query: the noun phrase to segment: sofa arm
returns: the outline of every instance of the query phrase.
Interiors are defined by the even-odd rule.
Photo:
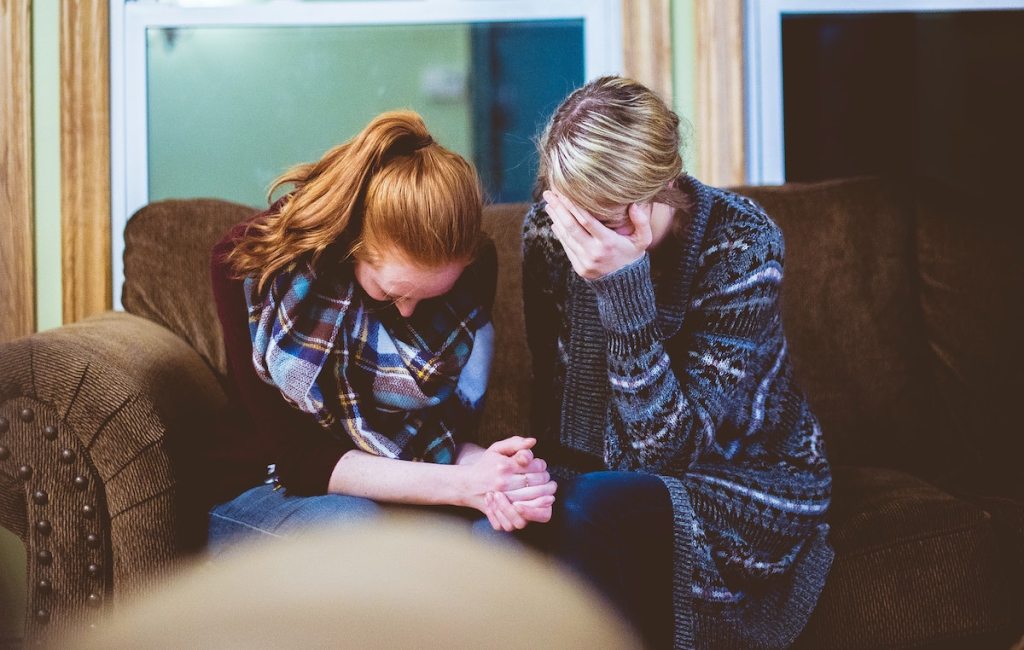
[[[0,346],[0,524],[18,535],[25,545],[28,565],[28,604],[24,639],[33,641],[61,634],[95,618],[100,611],[159,580],[184,549],[182,491],[174,478],[188,471],[176,446],[198,433],[226,401],[214,373],[185,341],[157,324],[130,314],[109,312],[82,322],[43,332]]]

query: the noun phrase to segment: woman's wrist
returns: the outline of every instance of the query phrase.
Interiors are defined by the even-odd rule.
[[[474,443],[466,442],[458,445],[454,465],[466,465],[474,463],[485,450],[484,448]]]
[[[476,482],[471,464],[458,464],[450,467],[450,480],[448,484],[448,490],[450,505],[479,509],[482,505],[483,494],[478,494],[478,490],[474,489]]]
[[[656,300],[652,282],[649,256],[645,255],[638,260],[609,274],[588,282],[597,298],[599,316],[605,329],[611,332],[623,334],[641,329],[653,322],[657,315]]]
[[[422,505],[463,505],[468,501],[467,490],[469,486],[468,473],[469,466],[446,465],[416,462],[380,457],[358,450],[350,450],[339,459],[332,474],[328,488],[329,492],[364,497],[383,502]]]

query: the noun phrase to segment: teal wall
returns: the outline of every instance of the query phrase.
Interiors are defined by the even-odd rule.
[[[470,54],[469,28],[464,25],[405,26],[248,28],[209,28],[149,31],[148,38],[150,200],[174,197],[213,196],[255,205],[262,204],[269,183],[289,166],[318,159],[325,150],[356,135],[377,113],[408,107],[419,112],[437,141],[472,160],[471,109],[467,89]],[[455,93],[426,93],[424,85],[455,79]]]
[[[59,326],[62,322],[60,179],[60,143],[59,88],[60,84],[59,39],[59,0],[37,0],[32,3],[32,55],[34,170],[36,303],[36,320],[38,330],[44,330]]]
[[[696,101],[695,97],[696,81],[696,37],[694,0],[672,0],[671,6],[673,61],[673,90],[674,108],[686,125],[684,132],[684,167],[688,170],[696,170],[699,156],[691,126],[695,117]]]

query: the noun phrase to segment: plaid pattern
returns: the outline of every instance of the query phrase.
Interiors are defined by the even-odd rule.
[[[384,457],[449,464],[454,462],[457,438],[476,430],[493,352],[493,331],[488,312],[464,275],[446,295],[421,302],[411,318],[402,318],[395,308],[368,298],[352,277],[318,277],[307,261],[277,274],[263,296],[257,295],[255,278],[244,280],[255,369],[262,380],[277,387],[288,402],[313,416],[333,435],[349,437],[359,449]]]

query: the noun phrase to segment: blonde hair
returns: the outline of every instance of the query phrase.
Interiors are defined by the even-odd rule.
[[[276,179],[269,190],[268,199],[282,186],[293,185],[292,191],[281,200],[280,208],[262,220],[253,221],[228,258],[238,278],[256,274],[259,290],[277,272],[304,255],[310,255],[315,267],[326,251],[334,250],[338,259],[358,258],[372,260],[385,253],[400,254],[412,263],[428,268],[474,259],[481,239],[482,196],[475,169],[463,158],[436,143],[419,115],[411,111],[396,111],[378,115],[356,137],[329,150],[319,161],[295,166]]]
[[[595,79],[571,93],[557,109],[543,131],[538,144],[540,155],[539,184],[542,189],[554,189],[602,217],[609,217],[614,209],[629,204],[658,200],[678,208],[687,208],[689,203],[682,191],[665,188],[682,173],[680,119],[654,91],[631,79],[615,76],[606,76]]]

